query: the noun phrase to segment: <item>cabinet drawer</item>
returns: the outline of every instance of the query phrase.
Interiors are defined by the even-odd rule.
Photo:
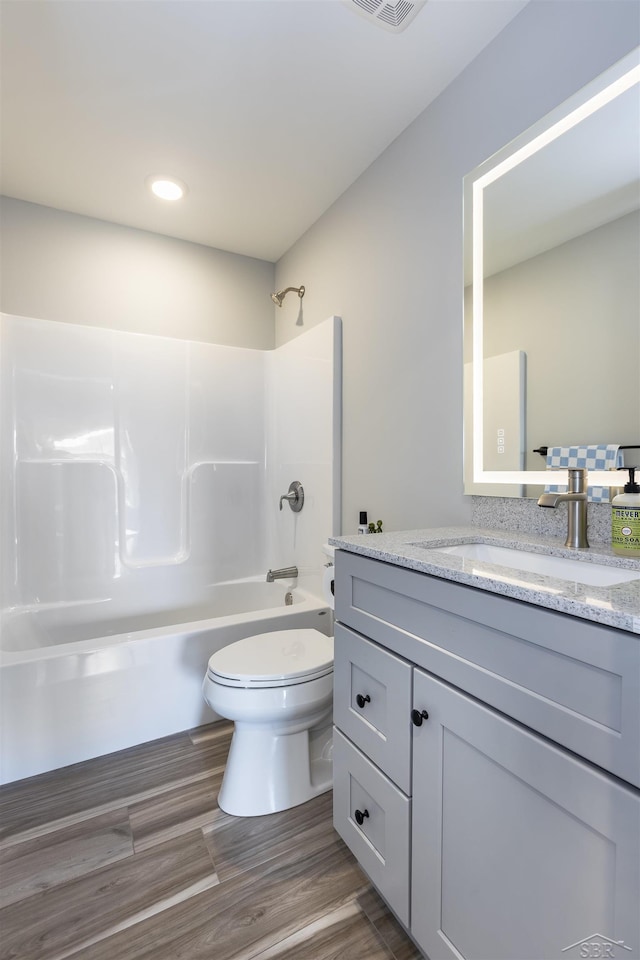
[[[387,775],[406,793],[410,793],[410,767],[411,733],[410,714],[411,692],[411,664],[336,623],[334,650],[334,723]]]
[[[640,786],[640,699],[637,694],[640,675],[640,638],[635,635],[505,597],[338,550],[336,554],[336,618],[390,650],[636,786]]]
[[[404,924],[409,926],[409,876],[410,800],[338,731],[334,729],[333,767],[334,771],[334,826],[372,881]],[[356,811],[363,815],[361,824],[357,823]]]

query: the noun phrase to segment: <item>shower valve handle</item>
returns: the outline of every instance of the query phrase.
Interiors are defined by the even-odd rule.
[[[301,512],[304,502],[304,490],[302,484],[298,481],[293,481],[289,487],[288,493],[281,496],[279,502],[279,508],[282,512],[283,505],[283,501],[287,501],[290,507],[293,512]]]

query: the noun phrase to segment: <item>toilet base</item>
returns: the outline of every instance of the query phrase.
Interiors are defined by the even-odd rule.
[[[253,724],[235,723],[231,746],[218,799],[218,806],[229,815],[246,817],[267,815],[299,805],[331,789],[332,785],[332,727],[330,717],[328,722],[320,727],[284,734],[261,729]]]

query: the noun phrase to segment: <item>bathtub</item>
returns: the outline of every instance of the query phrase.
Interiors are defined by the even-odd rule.
[[[260,632],[311,626],[329,635],[332,627],[331,610],[313,594],[301,589],[291,590],[292,605],[285,605],[286,584],[252,580],[216,585],[192,602],[123,616],[112,604],[67,604],[3,612],[0,646],[0,783],[7,783],[189,729],[218,719],[202,698],[201,687],[209,656],[229,643]]]

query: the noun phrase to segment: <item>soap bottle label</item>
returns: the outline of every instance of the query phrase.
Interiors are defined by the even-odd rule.
[[[612,511],[612,546],[618,549],[627,550],[632,553],[640,553],[640,508],[630,507],[614,507]]]

